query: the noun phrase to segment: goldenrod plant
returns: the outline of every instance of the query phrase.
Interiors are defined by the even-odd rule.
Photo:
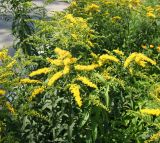
[[[17,51],[14,57],[9,56],[6,49],[0,51],[0,60],[1,62],[0,71],[0,142],[4,142],[49,143],[53,142],[76,143],[128,143],[133,142],[137,143],[160,142],[160,125],[159,121],[160,111],[160,52],[159,29],[159,5],[158,1],[152,2],[148,0],[144,1],[122,0],[101,0],[97,1],[93,0],[77,0],[72,2],[68,10],[62,12],[54,13],[52,19],[32,20],[35,25],[35,32],[24,40],[34,46],[38,54],[33,56],[24,54],[21,50]],[[146,25],[142,24],[146,21]]]

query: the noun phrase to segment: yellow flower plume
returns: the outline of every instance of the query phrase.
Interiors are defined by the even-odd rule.
[[[80,86],[76,84],[71,84],[69,89],[70,91],[73,95],[78,106],[81,107],[82,105],[82,101],[80,95],[80,89],[79,91],[80,87]]]
[[[80,76],[76,79],[79,80],[84,84],[88,86],[93,88],[97,88],[98,87],[87,78],[85,77]]]
[[[31,77],[42,74],[46,74],[52,71],[51,70],[50,68],[42,68],[35,71],[32,71],[29,76]]]

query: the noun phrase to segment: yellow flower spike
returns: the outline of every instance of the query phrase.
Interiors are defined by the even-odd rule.
[[[6,91],[1,89],[0,90],[0,96],[7,94],[6,93]]]
[[[28,75],[31,77],[42,74],[46,74],[52,71],[51,70],[50,68],[42,68],[35,71],[33,71]]]
[[[48,84],[48,86],[52,86],[54,83],[56,81],[63,76],[63,71],[61,71],[56,73],[49,79]]]
[[[0,51],[0,60],[6,59],[8,56],[8,49],[3,49],[5,50]]]
[[[147,12],[146,16],[151,18],[155,18],[156,17],[154,13],[153,15],[153,12],[149,11],[150,12]]]
[[[152,142],[156,141],[155,142],[159,139],[160,139],[160,132],[156,132],[158,133],[153,134],[149,139],[144,142],[144,143],[148,143]]]
[[[69,73],[70,72],[70,68],[67,64],[64,68],[63,73],[64,75]]]
[[[72,23],[76,24],[77,22],[76,18],[71,14],[67,14],[64,18],[68,20]]]
[[[82,71],[91,71],[97,68],[98,67],[100,66],[97,64],[92,64],[90,65],[76,65],[74,66],[75,70]]]
[[[63,65],[63,60],[59,59],[54,59],[54,60],[50,58],[47,58],[47,61],[51,63],[52,65],[61,66]]]
[[[30,97],[29,96],[29,101],[33,101],[31,100],[36,97],[36,95],[40,94],[44,92],[45,88],[43,85],[42,87],[38,87],[34,89]]]
[[[22,79],[21,78],[20,83],[25,84],[36,84],[43,83],[41,81],[37,80],[32,80],[28,78],[24,78],[26,79]]]
[[[151,115],[160,116],[160,109],[141,109],[140,111],[141,113]]]
[[[98,87],[87,78],[85,77],[80,76],[76,79],[82,82],[84,84],[90,87],[95,88],[97,89]]]
[[[145,54],[140,53],[136,55],[139,57],[140,57],[141,60],[144,61],[151,63],[152,65],[156,65],[156,62],[144,55]]]
[[[92,5],[88,5],[85,10],[89,12],[100,12],[100,6],[99,6],[96,4],[90,4]]]
[[[118,49],[114,50],[113,51],[113,52],[119,55],[123,56],[125,54],[123,52]]]
[[[63,60],[64,64],[65,65],[69,65],[74,63],[78,60],[75,58],[66,58]]]
[[[73,95],[78,106],[81,107],[82,105],[82,101],[80,95],[80,86],[76,84],[71,84],[69,89],[70,91]]]
[[[54,51],[59,57],[61,59],[63,59],[67,57],[70,58],[72,57],[71,53],[69,51],[63,50],[59,48],[55,48]]]
[[[119,60],[119,58],[118,60],[115,56],[111,56],[107,54],[104,54],[99,57],[99,61],[98,62],[101,67],[105,62],[110,61],[117,62],[118,64]]]
[[[124,67],[127,68],[134,59],[136,57],[137,53],[135,52],[133,53],[126,59],[124,63]]]
[[[6,104],[7,109],[12,113],[15,114],[15,111],[10,102],[7,101]]]
[[[12,68],[16,62],[16,60],[14,60],[5,67],[9,68]]]

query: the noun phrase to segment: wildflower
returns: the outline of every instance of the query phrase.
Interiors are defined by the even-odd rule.
[[[28,78],[24,78],[26,79],[22,79],[21,78],[20,83],[25,84],[35,84],[42,83],[38,80],[32,80]]]
[[[91,71],[97,68],[98,67],[100,66],[97,64],[92,64],[90,65],[76,65],[74,66],[75,70],[84,71]]]
[[[79,80],[84,84],[88,86],[93,88],[97,88],[97,86],[88,79],[85,77],[80,76],[76,79]]]
[[[158,133],[153,134],[149,139],[144,142],[145,143],[153,142],[158,140],[160,137],[160,132],[156,132]]]
[[[64,67],[63,74],[68,74],[70,71],[70,67],[68,65]]]
[[[156,65],[156,62],[144,55],[145,54],[140,53],[136,55],[138,56],[136,57],[138,57],[142,60],[140,61],[145,61],[151,63],[152,65]]]
[[[29,76],[31,77],[42,74],[46,74],[52,71],[51,70],[50,68],[42,68],[35,71],[32,71]]]
[[[124,53],[118,49],[112,51],[119,55],[122,55],[123,57]]]
[[[125,68],[129,66],[129,64],[133,61],[137,54],[135,51],[134,53],[133,53],[128,57],[124,63],[124,66]]]
[[[142,45],[140,46],[144,49],[147,49],[147,46],[146,45]]]
[[[80,95],[80,86],[76,84],[71,84],[69,89],[70,91],[73,95],[78,106],[81,107],[82,105],[82,101]]]
[[[86,11],[93,12],[100,12],[100,7],[99,6],[95,4],[92,4],[86,7]]]
[[[114,56],[111,56],[107,54],[104,54],[99,57],[99,61],[98,62],[101,67],[106,61],[110,61],[117,62],[118,64],[119,60]]]
[[[48,86],[52,86],[54,83],[56,81],[63,76],[63,71],[61,71],[56,73],[49,79],[48,84]]]
[[[160,52],[160,44],[157,48],[157,51]]]
[[[9,68],[12,68],[16,62],[16,60],[14,60],[5,67]]]
[[[14,115],[15,111],[11,104],[9,104],[11,103],[7,101],[6,104],[7,109],[12,113],[13,113]]]
[[[70,58],[72,57],[71,53],[69,51],[63,50],[59,48],[55,48],[54,51],[59,57],[61,59],[63,59],[67,57]]]
[[[52,65],[61,66],[63,65],[63,60],[59,59],[54,59],[54,60],[50,58],[47,58],[47,61],[51,63]]]
[[[146,9],[149,13],[149,11],[152,12],[154,11],[154,8],[150,6],[149,6],[147,7],[146,8]]]
[[[63,60],[64,64],[65,65],[69,65],[74,63],[78,60],[75,58],[67,58]]]
[[[64,18],[75,24],[77,23],[76,19],[74,18],[72,14],[67,14]]]
[[[150,45],[150,48],[154,48],[154,45]]]
[[[0,90],[0,96],[3,95],[7,94],[6,93],[6,91],[1,89]]]
[[[147,15],[146,13],[147,17],[154,18],[156,17],[155,14],[153,14],[150,10],[148,13],[147,11]]]
[[[140,112],[144,114],[152,115],[159,116],[160,114],[160,109],[141,109]]]
[[[7,55],[8,51],[8,50],[5,49],[5,50],[0,51],[0,60],[5,59],[6,59],[8,54]]]
[[[33,101],[31,100],[36,97],[36,95],[40,94],[44,92],[45,88],[44,86],[40,87],[39,87],[35,89],[34,89],[30,97],[29,96],[29,101]]]

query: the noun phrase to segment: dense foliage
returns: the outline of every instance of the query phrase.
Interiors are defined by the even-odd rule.
[[[28,19],[26,20],[34,24],[34,32],[29,33],[21,42],[24,44],[18,44],[18,49],[14,57],[9,56],[6,49],[0,51],[0,60],[1,61],[0,72],[0,142],[5,143],[19,143],[23,142],[30,143],[56,143],[60,142],[69,143],[127,143],[134,142],[138,143],[159,142],[160,138],[160,65],[160,5],[158,1],[144,0],[145,1],[133,0],[77,0],[72,2],[70,6],[66,11],[60,12],[55,12],[51,18],[35,19]],[[21,45],[30,46],[35,52],[27,54]]]

